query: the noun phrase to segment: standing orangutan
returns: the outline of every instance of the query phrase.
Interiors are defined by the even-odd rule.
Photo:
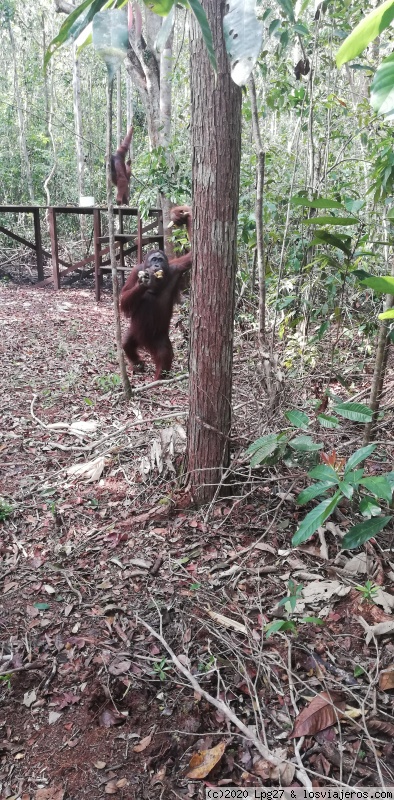
[[[131,126],[126,136],[121,144],[113,155],[111,155],[111,176],[113,184],[117,187],[116,203],[119,205],[128,205],[129,201],[129,186],[131,174],[131,160],[125,161],[126,154],[130,146],[133,133],[133,126]]]
[[[163,251],[157,250],[148,253],[143,264],[134,267],[122,290],[120,298],[120,308],[124,315],[130,319],[130,326],[122,347],[133,367],[144,366],[137,349],[145,348],[152,357],[156,368],[154,380],[158,380],[172,368],[173,350],[169,337],[169,328],[175,302],[179,297],[179,284],[183,273],[190,269],[192,262],[191,252],[169,261]],[[191,229],[191,207],[184,206],[171,209],[171,219],[175,225],[186,224],[189,233]]]

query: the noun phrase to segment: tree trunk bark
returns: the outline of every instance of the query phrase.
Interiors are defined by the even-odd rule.
[[[172,32],[161,54],[160,63],[160,114],[161,144],[166,152],[166,160],[170,171],[171,168],[169,147],[171,140],[172,93],[171,73],[172,75],[172,56],[173,34]],[[164,194],[160,194],[160,200],[163,217],[164,241],[165,251],[168,258],[174,257],[171,233],[168,228],[170,220],[170,211],[173,204]]]
[[[191,76],[193,183],[194,208],[191,316],[190,397],[187,454],[191,487],[194,498],[201,503],[211,501],[224,470],[229,464],[230,448],[233,341],[233,327],[237,254],[237,222],[239,195],[241,131],[241,89],[232,82],[222,28],[225,0],[203,0],[202,4],[206,12],[211,29],[218,66],[217,76],[212,70],[198,24],[192,17],[190,44],[191,58]]]
[[[249,80],[249,87],[252,115],[252,128],[257,160],[256,171],[256,194],[255,207],[256,229],[256,240],[257,262],[259,281],[259,343],[260,355],[263,351],[266,337],[266,294],[265,261],[263,214],[264,179],[265,167],[265,154],[261,137],[258,114],[256,91],[255,82],[252,74]]]
[[[107,80],[107,130],[106,153],[106,179],[108,219],[109,244],[112,279],[114,311],[115,331],[118,360],[125,397],[128,402],[131,398],[131,388],[126,368],[121,339],[121,329],[119,305],[119,289],[115,245],[115,235],[112,190],[111,167],[112,139],[112,118],[113,96],[113,80],[108,71]]]
[[[11,24],[8,20],[7,24],[10,40],[13,63],[14,75],[14,86],[15,102],[17,110],[19,129],[20,147],[22,166],[22,170],[25,174],[26,184],[28,191],[30,202],[34,204],[34,191],[30,164],[26,141],[25,124],[22,107],[21,98],[19,87],[18,70],[18,66],[16,52],[16,44]]]

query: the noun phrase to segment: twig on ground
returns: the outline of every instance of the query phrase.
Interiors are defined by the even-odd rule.
[[[211,695],[202,688],[195,678],[183,664],[179,660],[167,642],[161,634],[156,631],[146,622],[137,615],[137,621],[141,623],[162,645],[167,651],[177,670],[185,677],[196,693],[204,697],[206,701],[217,709],[244,735],[247,740],[251,742],[263,758],[271,764],[277,765],[282,762],[270,752],[257,737],[250,728],[245,725],[223,701],[219,700]]]

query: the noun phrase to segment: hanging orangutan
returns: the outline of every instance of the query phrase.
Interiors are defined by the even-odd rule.
[[[113,155],[111,155],[111,176],[113,184],[117,187],[116,203],[119,205],[128,205],[129,201],[129,188],[131,173],[131,160],[125,161],[127,152],[129,148],[133,134],[133,126],[131,126],[126,136],[121,144]]]

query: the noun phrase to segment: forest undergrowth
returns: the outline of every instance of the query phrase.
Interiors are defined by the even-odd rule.
[[[306,484],[306,469],[299,463],[251,469],[244,451],[258,436],[285,428],[284,412],[316,400],[330,374],[330,390],[345,399],[368,398],[372,366],[366,355],[362,372],[351,366],[360,362],[361,341],[343,339],[343,361],[351,378],[351,390],[337,384],[324,343],[307,362],[280,346],[281,360],[289,364],[285,391],[280,384],[274,411],[268,409],[257,364],[255,334],[244,326],[235,332],[233,460],[224,495],[199,511],[193,506],[182,473],[187,414],[187,316],[181,307],[174,316],[171,334],[175,349],[174,380],[143,391],[154,369],[133,378],[134,395],[129,407],[124,404],[117,369],[110,295],[96,306],[91,289],[38,290],[9,284],[0,287],[2,334],[0,536],[1,601],[0,730],[0,797],[42,800],[98,800],[110,793],[120,798],[202,797],[205,785],[369,786],[394,785],[394,620],[392,533],[384,531],[355,554],[341,549],[341,539],[349,526],[352,505],[344,503],[305,545],[292,549],[290,540],[304,512],[294,501]],[[341,428],[321,432],[325,452],[347,458],[362,442],[362,426],[345,421]],[[392,428],[386,418],[382,459],[392,470]],[[367,468],[375,475],[383,464],[370,458]],[[392,405],[393,385],[388,382],[384,405]]]

